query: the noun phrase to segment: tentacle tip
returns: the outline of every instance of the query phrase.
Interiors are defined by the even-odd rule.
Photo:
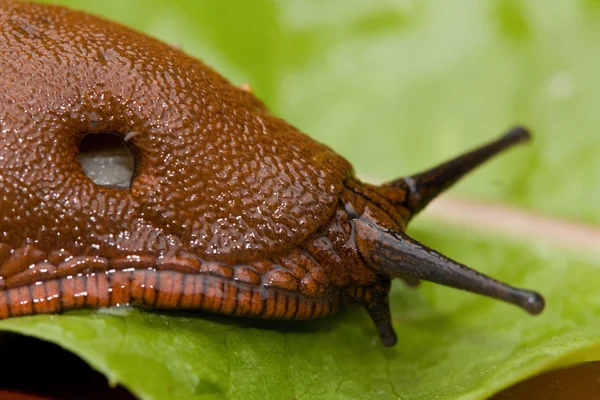
[[[533,315],[539,314],[544,310],[545,306],[545,302],[544,298],[540,294],[535,292],[531,292],[526,298],[523,307],[526,311]]]
[[[505,138],[510,141],[515,143],[526,142],[530,141],[532,137],[530,130],[523,126],[517,125],[511,129],[507,134],[506,132]]]
[[[396,333],[392,330],[391,331],[381,332],[380,333],[380,338],[383,346],[389,348],[394,347],[397,343],[397,337]]]

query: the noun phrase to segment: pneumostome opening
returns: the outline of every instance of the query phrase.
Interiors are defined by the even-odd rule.
[[[79,145],[79,160],[87,177],[93,181],[98,185],[112,188],[129,189],[135,165],[135,158],[124,139],[112,133],[98,133],[96,134],[88,134],[84,136]]]

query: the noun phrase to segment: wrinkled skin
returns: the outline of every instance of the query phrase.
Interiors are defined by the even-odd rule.
[[[59,247],[85,253],[91,242],[100,247],[102,253],[116,251],[117,243],[110,235],[121,238],[119,245],[135,251],[165,250],[164,242],[207,258],[234,262],[259,259],[267,254],[283,253],[301,242],[332,215],[345,178],[350,175],[351,165],[326,147],[310,139],[285,122],[270,115],[252,94],[233,86],[203,64],[166,45],[118,26],[80,14],[39,6],[2,2],[0,37],[2,91],[0,95],[3,145],[0,162],[5,197],[1,209],[27,208],[28,213],[7,212],[0,225],[4,240],[14,244],[32,241],[45,250]],[[77,163],[77,146],[83,135],[97,132],[136,133],[127,143],[136,153],[138,167],[129,192],[98,187],[85,176]]]
[[[450,284],[526,306],[533,295],[495,283],[445,258],[428,259],[417,252],[431,252],[402,233],[408,221],[433,198],[476,165],[526,136],[520,131],[484,153],[478,153],[426,174],[398,180],[379,187],[358,182],[348,161],[274,115],[250,91],[234,86],[200,61],[154,39],[105,20],[58,7],[0,0],[0,238],[0,318],[126,304],[159,308],[189,308],[232,315],[265,318],[304,319],[327,316],[350,302],[360,302],[372,317],[385,346],[396,343],[387,298],[393,276],[415,285],[421,278],[444,283],[444,274],[435,270],[435,263],[463,274],[448,276]],[[130,184],[124,188],[98,185],[85,174],[78,158],[80,142],[85,135],[111,133],[124,140],[135,157],[135,167]],[[434,267],[423,274],[420,265]]]

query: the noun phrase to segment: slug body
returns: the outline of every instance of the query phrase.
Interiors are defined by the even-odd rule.
[[[61,7],[0,0],[0,318],[122,305],[156,308],[194,309],[230,315],[279,319],[307,319],[327,316],[349,303],[361,303],[372,318],[386,347],[396,344],[388,303],[388,293],[394,276],[413,284],[423,279],[497,298],[520,306],[533,313],[541,312],[544,302],[538,294],[504,285],[451,260],[408,237],[404,232],[409,221],[432,199],[478,165],[508,147],[527,139],[528,133],[519,127],[496,141],[428,171],[378,186],[358,181],[348,161],[275,116],[249,91],[236,87],[201,62],[165,44],[117,24]],[[125,188],[98,185],[87,176],[78,160],[79,144],[86,135],[111,133],[125,140],[136,160],[131,183]]]

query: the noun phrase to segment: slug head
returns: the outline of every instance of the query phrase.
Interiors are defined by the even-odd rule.
[[[368,209],[360,215],[355,215],[354,224],[356,243],[359,252],[367,263],[386,277],[398,277],[411,280],[424,280],[486,296],[513,304],[534,315],[540,313],[544,308],[544,298],[535,292],[513,287],[493,279],[443,255],[410,237],[401,229],[395,229],[373,214],[369,213]],[[412,176],[401,178],[385,184],[377,192],[394,206],[403,219],[400,223],[405,225],[435,198],[469,172],[499,153],[517,144],[529,140],[530,133],[522,127],[516,127],[500,138],[431,169]],[[391,325],[386,297],[385,302],[375,305],[367,306],[367,310],[378,327],[384,345],[391,346],[395,344],[396,338]]]

